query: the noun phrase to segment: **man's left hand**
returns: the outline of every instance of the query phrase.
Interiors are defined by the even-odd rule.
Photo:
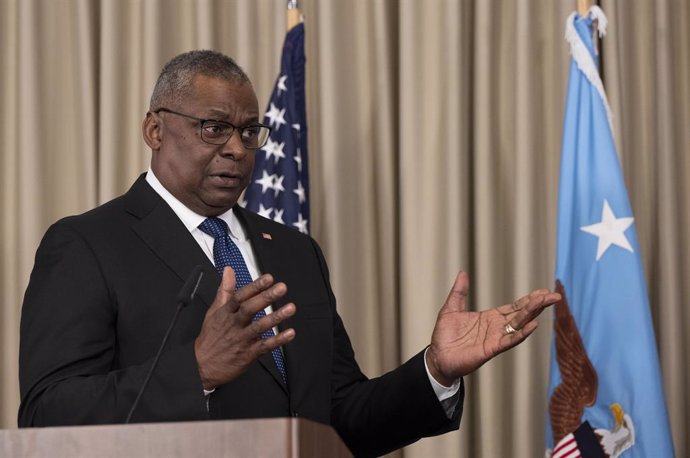
[[[432,336],[431,344],[426,355],[429,371],[436,381],[446,386],[451,386],[454,381],[474,371],[496,355],[517,345],[528,337],[538,326],[537,317],[545,308],[560,300],[561,296],[546,289],[537,289],[510,304],[479,312],[465,311],[469,286],[468,275],[464,272],[459,272],[449,295],[439,313]]]

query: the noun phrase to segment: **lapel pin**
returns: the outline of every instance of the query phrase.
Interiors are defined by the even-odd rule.
[[[272,240],[272,235],[269,233],[267,233],[263,232],[262,235],[263,239],[270,240]]]

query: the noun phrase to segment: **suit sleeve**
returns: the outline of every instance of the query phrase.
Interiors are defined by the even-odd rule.
[[[117,304],[105,278],[97,257],[85,239],[65,222],[57,222],[46,234],[38,250],[22,309],[19,364],[21,399],[18,421],[19,427],[36,426],[116,423],[123,423],[150,366],[151,359],[132,367],[118,367]],[[133,418],[133,421],[169,421],[204,419],[208,418],[192,342],[165,350]]]
[[[355,456],[379,456],[414,442],[420,438],[441,434],[458,428],[462,412],[464,385],[460,388],[457,407],[452,418],[448,418],[429,381],[424,362],[424,350],[396,369],[377,378],[367,379],[362,373],[356,361],[352,346],[341,319],[335,311],[335,299],[329,285],[330,300],[334,309],[334,330],[331,422]],[[319,247],[314,243],[324,276],[328,284],[328,269]]]

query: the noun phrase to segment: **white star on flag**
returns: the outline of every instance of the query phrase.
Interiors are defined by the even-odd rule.
[[[285,209],[275,209],[275,214],[273,218],[274,221],[280,223],[280,224],[284,224],[284,221],[282,217],[284,210]]]
[[[277,132],[282,125],[286,124],[285,115],[285,109],[279,109],[271,101],[269,111],[265,115],[265,117],[269,118],[269,124],[273,127],[275,123],[275,126]]]
[[[633,253],[633,249],[624,233],[626,229],[632,225],[634,218],[630,217],[616,218],[607,200],[605,198],[602,213],[602,217],[601,222],[587,226],[581,226],[581,230],[598,237],[597,256],[597,262],[611,245],[617,245]]]
[[[271,174],[270,176],[264,169],[262,172],[262,178],[254,181],[256,182],[254,183],[260,184],[262,187],[262,193],[265,193],[267,189],[274,189],[274,185],[275,175]]]
[[[273,208],[265,208],[263,204],[260,204],[260,207],[257,213],[262,216],[266,218],[271,218],[271,213],[273,210]]]
[[[298,171],[299,172],[303,171],[302,170],[302,161],[301,152],[300,148],[296,148],[295,154],[293,158],[296,163],[297,163]]]
[[[275,192],[275,196],[277,196],[281,191],[285,191],[285,189],[283,185],[284,176],[280,176],[278,177],[274,175],[274,181],[273,188]]]
[[[283,91],[287,92],[288,89],[285,83],[288,78],[288,75],[281,75],[278,80],[277,84],[278,96],[280,96]]]
[[[297,194],[300,205],[301,204],[306,201],[305,191],[304,187],[302,185],[301,181],[298,181],[297,188],[292,191],[296,194]]]
[[[298,215],[298,221],[294,223],[293,222],[293,226],[297,227],[299,231],[303,233],[307,233],[307,222],[306,218],[305,220],[300,212]]]
[[[279,143],[274,141],[269,137],[265,146],[260,149],[266,153],[266,160],[268,160],[271,156],[275,156],[274,163],[276,164],[281,158],[285,158],[284,150],[284,142]]]

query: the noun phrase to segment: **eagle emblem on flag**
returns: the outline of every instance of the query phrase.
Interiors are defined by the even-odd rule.
[[[551,425],[555,447],[552,453],[546,455],[553,458],[585,456],[589,457],[596,456],[616,458],[624,451],[633,446],[635,441],[635,432],[632,420],[619,403],[613,403],[610,407],[615,424],[611,431],[604,428],[592,429],[588,422],[582,423],[582,417],[585,408],[594,405],[597,397],[598,379],[596,371],[589,358],[568,304],[565,290],[561,282],[557,280],[556,291],[563,297],[555,306],[554,338],[557,361],[561,376],[561,383],[555,388],[549,401],[549,410]],[[588,434],[582,435],[573,433],[588,428]],[[583,453],[582,447],[591,451]],[[596,448],[593,453],[591,447]]]

